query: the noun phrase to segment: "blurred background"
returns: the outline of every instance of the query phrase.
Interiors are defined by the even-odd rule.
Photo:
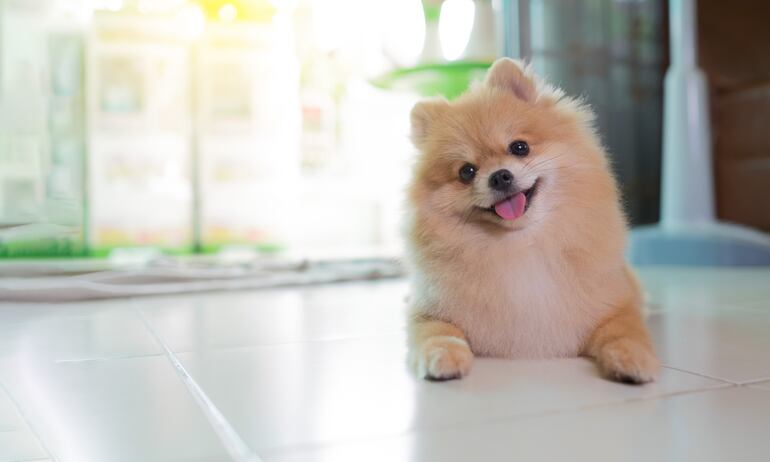
[[[770,43],[761,1],[746,0],[725,12],[716,1],[701,1],[696,13],[680,15],[682,3],[655,0],[0,0],[0,256],[17,274],[19,262],[87,258],[89,262],[140,263],[163,258],[249,261],[259,257],[324,258],[396,257],[401,254],[400,225],[403,192],[415,152],[408,140],[408,111],[418,99],[432,96],[457,97],[500,56],[514,56],[531,62],[536,72],[594,106],[601,140],[609,150],[633,227],[661,222],[661,227],[643,228],[632,236],[631,259],[636,263],[757,264],[770,262],[770,237],[770,210],[755,199],[767,195],[770,143],[765,129],[770,71],[762,43]],[[664,153],[664,93],[672,100],[668,156]],[[719,218],[754,229],[717,226],[704,239],[702,229]],[[667,184],[662,178],[662,157],[671,160]],[[664,79],[670,67],[671,91],[664,91]],[[704,115],[699,124],[686,125],[686,120]],[[685,59],[696,53],[696,64]]]
[[[603,140],[612,153],[633,223],[657,221],[660,161],[662,82],[665,65],[665,4],[657,0],[532,1],[522,10],[513,2],[388,0],[1,0],[0,13],[0,257],[105,256],[118,249],[152,248],[168,254],[211,253],[233,248],[299,254],[398,253],[402,192],[414,153],[408,141],[408,111],[418,98],[433,95],[456,96],[498,56],[517,53],[531,60],[535,69],[572,94],[584,94],[595,108]]]

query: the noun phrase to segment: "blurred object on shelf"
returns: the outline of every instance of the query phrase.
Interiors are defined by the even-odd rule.
[[[714,187],[714,170],[709,92],[706,75],[699,67],[698,40],[698,17],[695,0],[682,0],[669,4],[671,63],[666,73],[665,89],[662,188],[661,195],[661,218],[657,225],[634,229],[631,238],[630,256],[633,263],[644,264],[735,266],[770,265],[770,234],[745,226],[717,220]],[[754,197],[749,197],[751,207],[767,214],[767,207],[757,203]],[[730,152],[740,152],[740,148],[731,145]]]
[[[325,92],[309,90],[303,90],[301,95],[302,107],[302,167],[304,171],[313,172],[329,167],[333,163],[338,143],[338,120],[337,103],[332,96]]]
[[[474,0],[472,13],[473,21],[469,37],[466,45],[459,59],[466,61],[473,61],[492,62],[503,53],[500,47],[500,32],[497,27],[496,14],[502,14],[502,9],[498,7],[497,13],[492,0]],[[461,37],[466,34],[461,35],[453,32]],[[460,15],[464,11],[458,11]]]
[[[85,121],[83,75],[84,36],[80,24],[65,15],[56,15],[50,11],[50,1],[0,3],[0,140],[0,257],[74,256],[84,254],[84,139]]]
[[[231,24],[210,24],[196,48],[196,72],[197,130],[198,232],[200,247],[204,252],[216,251],[227,244],[252,245],[264,251],[278,250],[286,245],[285,230],[289,211],[296,196],[296,188],[286,186],[299,183],[300,169],[300,127],[299,68],[294,49],[294,35],[292,25],[286,16],[290,11],[281,11],[273,18],[263,18],[262,22]]]
[[[425,37],[418,65],[398,68],[372,79],[374,85],[387,90],[412,92],[424,97],[442,96],[450,100],[463,93],[473,81],[482,79],[491,62],[501,54],[499,33],[492,0],[422,0],[425,24]]]
[[[440,63],[445,61],[441,44],[440,21],[442,5],[445,0],[422,0],[423,11],[425,24],[425,32],[423,45],[419,60],[420,63]]]
[[[436,64],[427,64],[395,70],[372,80],[374,85],[387,90],[413,92],[425,97],[443,96],[448,99],[452,99],[463,93],[472,82],[482,79],[491,63],[486,62],[467,62],[461,61]]]
[[[138,17],[106,11],[97,11],[94,15],[88,39],[87,80],[87,105],[89,117],[88,150],[88,246],[93,255],[105,254],[116,247],[151,246],[174,252],[188,252],[193,248],[193,204],[191,174],[192,157],[190,144],[189,65],[188,45],[172,17],[163,15]]]

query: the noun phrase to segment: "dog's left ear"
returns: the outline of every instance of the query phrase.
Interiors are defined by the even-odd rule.
[[[419,148],[426,140],[431,132],[431,129],[435,122],[442,117],[448,107],[448,102],[443,99],[432,99],[422,101],[416,104],[411,111],[410,117],[411,121],[411,139],[414,145]]]
[[[508,58],[501,58],[494,62],[487,74],[486,79],[486,84],[491,87],[499,88],[513,93],[520,99],[526,102],[535,102],[537,95],[536,83],[532,74],[525,67],[524,63]]]

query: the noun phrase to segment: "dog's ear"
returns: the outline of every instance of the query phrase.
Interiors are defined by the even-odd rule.
[[[537,95],[537,88],[536,83],[532,74],[526,67],[523,62],[514,60],[509,58],[501,58],[494,62],[487,74],[486,79],[486,84],[491,87],[499,88],[513,93],[520,99],[526,102],[535,102]]]
[[[420,102],[415,105],[411,111],[410,117],[411,121],[411,139],[415,146],[420,147],[425,141],[429,135],[433,124],[445,114],[445,111],[449,106],[447,101],[443,99],[434,99]]]

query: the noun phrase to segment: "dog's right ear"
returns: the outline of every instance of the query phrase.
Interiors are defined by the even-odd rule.
[[[537,85],[534,77],[531,71],[523,62],[507,58],[500,58],[493,63],[486,76],[486,82],[488,86],[511,92],[523,101],[533,103],[537,98]]]
[[[415,146],[420,147],[428,137],[431,131],[431,128],[438,119],[442,117],[449,105],[447,101],[443,99],[434,99],[420,102],[415,105],[411,111],[410,117],[411,121],[411,139]]]

